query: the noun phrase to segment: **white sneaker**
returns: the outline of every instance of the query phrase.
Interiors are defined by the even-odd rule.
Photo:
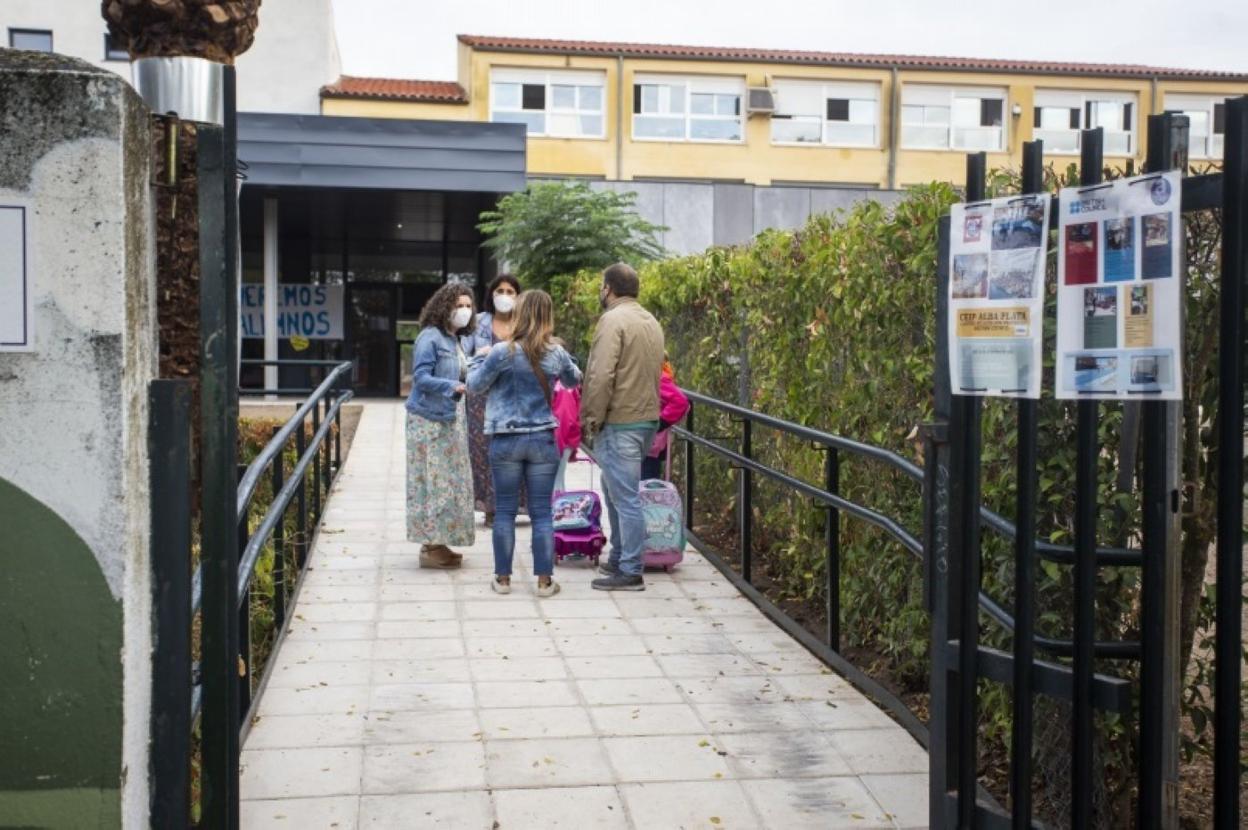
[[[505,595],[511,593],[511,586],[510,582],[505,583],[500,581],[497,576],[492,578],[491,583],[492,590],[496,593]]]
[[[539,583],[536,589],[537,596],[544,598],[551,597],[559,593],[561,589],[560,585],[552,579],[550,582],[544,585]]]

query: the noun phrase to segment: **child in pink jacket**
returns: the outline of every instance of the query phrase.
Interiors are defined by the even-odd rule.
[[[663,463],[666,459],[669,448],[671,435],[670,428],[684,418],[690,407],[689,401],[676,384],[674,378],[674,371],[666,355],[660,375],[660,421],[659,428],[647,456],[643,461],[641,476],[642,480],[663,478]]]

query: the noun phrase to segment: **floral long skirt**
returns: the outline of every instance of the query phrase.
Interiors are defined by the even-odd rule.
[[[472,545],[475,534],[466,424],[464,406],[459,406],[454,422],[434,422],[408,411],[406,425],[407,485],[406,489],[407,537],[409,541],[445,545]]]

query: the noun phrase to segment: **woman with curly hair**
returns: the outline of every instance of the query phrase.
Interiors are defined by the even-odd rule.
[[[477,315],[476,321],[469,334],[461,338],[461,344],[469,359],[487,352],[498,343],[506,341],[511,337],[515,318],[514,311],[521,286],[518,280],[510,274],[503,272],[490,281],[486,288],[483,311]],[[495,510],[495,496],[489,460],[489,438],[485,433],[486,395],[473,393],[470,388],[466,398],[469,436],[469,448],[476,508],[484,513],[486,527],[492,526]]]
[[[413,386],[407,401],[406,444],[407,463],[406,510],[408,541],[424,543],[419,557],[422,568],[452,569],[460,566],[463,557],[447,545],[471,545],[475,537],[472,492],[464,401],[467,361],[457,337],[473,320],[473,291],[463,283],[450,283],[439,289],[424,306],[419,322],[421,329],[413,347]]]

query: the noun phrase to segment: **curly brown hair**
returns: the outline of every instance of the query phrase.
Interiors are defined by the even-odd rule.
[[[467,296],[471,299],[473,295],[471,287],[464,283],[458,282],[450,282],[438,289],[423,307],[418,323],[421,328],[432,326],[444,331],[448,330],[452,313],[457,300],[461,296]]]

